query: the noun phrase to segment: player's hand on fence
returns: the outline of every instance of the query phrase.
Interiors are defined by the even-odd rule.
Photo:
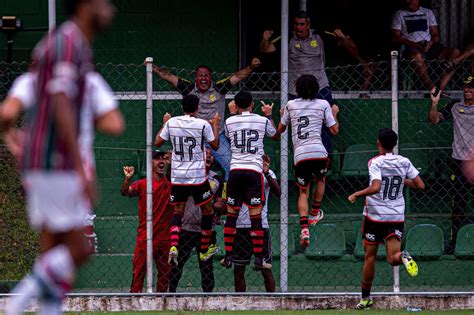
[[[123,169],[124,174],[127,179],[130,179],[134,174],[134,167],[132,166],[124,166]]]
[[[164,124],[171,118],[171,114],[170,114],[167,112],[166,112],[163,117],[163,124]]]
[[[228,103],[228,107],[230,114],[234,115],[238,113],[237,107],[234,100],[233,100]]]
[[[437,105],[438,104],[442,93],[441,92],[443,91],[439,90],[436,86],[431,89],[430,97],[431,95],[431,100],[433,105]]]
[[[253,70],[260,66],[261,62],[258,58],[254,57],[255,58],[252,58],[250,66],[251,69]]]
[[[331,108],[333,116],[336,117],[340,110],[338,106],[335,104],[333,104],[333,106]]]
[[[281,118],[283,116],[285,111],[285,107],[281,107],[279,111],[280,115]]]
[[[355,194],[352,194],[349,196],[348,197],[349,202],[354,203],[356,202],[358,198]]]
[[[263,173],[265,174],[269,172],[270,166],[270,162],[269,160],[265,160],[264,158],[263,163]]]
[[[273,32],[272,30],[265,30],[263,33],[262,39],[266,41],[269,41],[271,36],[272,36]]]
[[[261,101],[262,106],[261,109],[264,116],[271,116],[272,114],[272,112],[274,104],[275,103],[267,104],[265,102]]]

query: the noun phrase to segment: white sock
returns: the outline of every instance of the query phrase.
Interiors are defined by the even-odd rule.
[[[13,315],[22,314],[23,312],[28,306],[32,298],[37,297],[41,292],[41,288],[38,280],[34,275],[29,275],[24,278],[17,285],[11,293],[18,294],[18,295],[11,298],[7,304],[5,308],[5,315]]]
[[[50,293],[57,296],[62,297],[69,291],[74,279],[75,271],[75,266],[69,250],[65,245],[58,245],[47,252],[40,257],[35,264],[34,268],[34,272],[44,283],[51,291]]]

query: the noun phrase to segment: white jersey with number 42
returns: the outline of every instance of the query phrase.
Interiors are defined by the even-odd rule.
[[[366,197],[366,204],[364,208],[364,215],[369,217],[373,221],[396,222],[404,222],[405,202],[403,195],[404,181],[405,177],[411,180],[415,178],[419,175],[419,171],[416,169],[408,158],[390,153],[386,153],[375,157],[368,161],[368,166],[369,170],[370,184],[375,180],[381,180],[381,188],[379,193],[372,195]]]
[[[286,105],[280,122],[287,127],[291,123],[292,133],[292,137],[294,156],[294,161],[295,165],[301,161],[311,159],[326,158],[328,154],[322,142],[321,135],[321,129],[324,123],[329,128],[336,124],[331,108],[328,102],[322,99],[306,100],[299,98],[294,100],[289,101]]]
[[[164,140],[170,140],[172,144],[173,150],[171,165],[171,181],[173,184],[188,185],[198,185],[207,180],[205,168],[206,153],[205,152],[205,142],[211,142],[215,139],[211,125],[205,120],[193,117],[189,115],[184,115],[170,118],[163,128],[159,136]]]
[[[263,142],[265,135],[271,137],[275,135],[277,131],[268,118],[248,112],[243,112],[242,114],[233,116],[228,118],[225,123],[225,131],[226,137],[230,139],[232,155],[230,170],[240,169],[245,170],[251,170],[262,173],[263,162],[262,157],[264,153],[264,142]]]

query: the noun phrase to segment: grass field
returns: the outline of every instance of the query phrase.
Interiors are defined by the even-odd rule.
[[[384,315],[396,315],[416,313],[422,315],[437,315],[446,314],[450,315],[465,314],[473,314],[474,310],[460,310],[438,311],[409,312],[405,310],[365,310],[361,311],[353,310],[309,310],[307,311],[228,311],[206,312],[170,311],[150,312],[84,312],[66,313],[72,315],[95,315],[106,314],[129,315],[149,314],[168,315],[208,314],[213,315],[257,315],[261,315],[270,313],[273,315],[288,315],[295,314],[300,315],[313,314],[324,315],[347,314],[366,314],[375,315],[379,314]]]

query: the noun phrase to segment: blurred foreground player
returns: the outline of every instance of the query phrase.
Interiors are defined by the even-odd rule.
[[[83,160],[80,153],[79,134],[85,120],[83,102],[85,95],[85,75],[93,69],[90,42],[96,34],[111,22],[115,9],[107,0],[74,1],[70,0],[65,3],[66,11],[72,17],[57,29],[47,34],[34,49],[32,58],[33,72],[36,76],[37,84],[35,103],[28,112],[27,133],[22,158],[23,177],[27,198],[28,213],[31,225],[41,231],[41,253],[33,268],[33,272],[22,280],[13,292],[17,294],[6,307],[5,314],[20,314],[27,306],[31,298],[36,297],[40,298],[40,306],[42,314],[62,314],[61,305],[65,294],[71,289],[77,267],[86,261],[90,253],[84,233],[84,218],[95,198],[95,185],[90,175],[92,171]],[[13,116],[5,118],[2,114],[2,121],[8,133],[17,118]]]

